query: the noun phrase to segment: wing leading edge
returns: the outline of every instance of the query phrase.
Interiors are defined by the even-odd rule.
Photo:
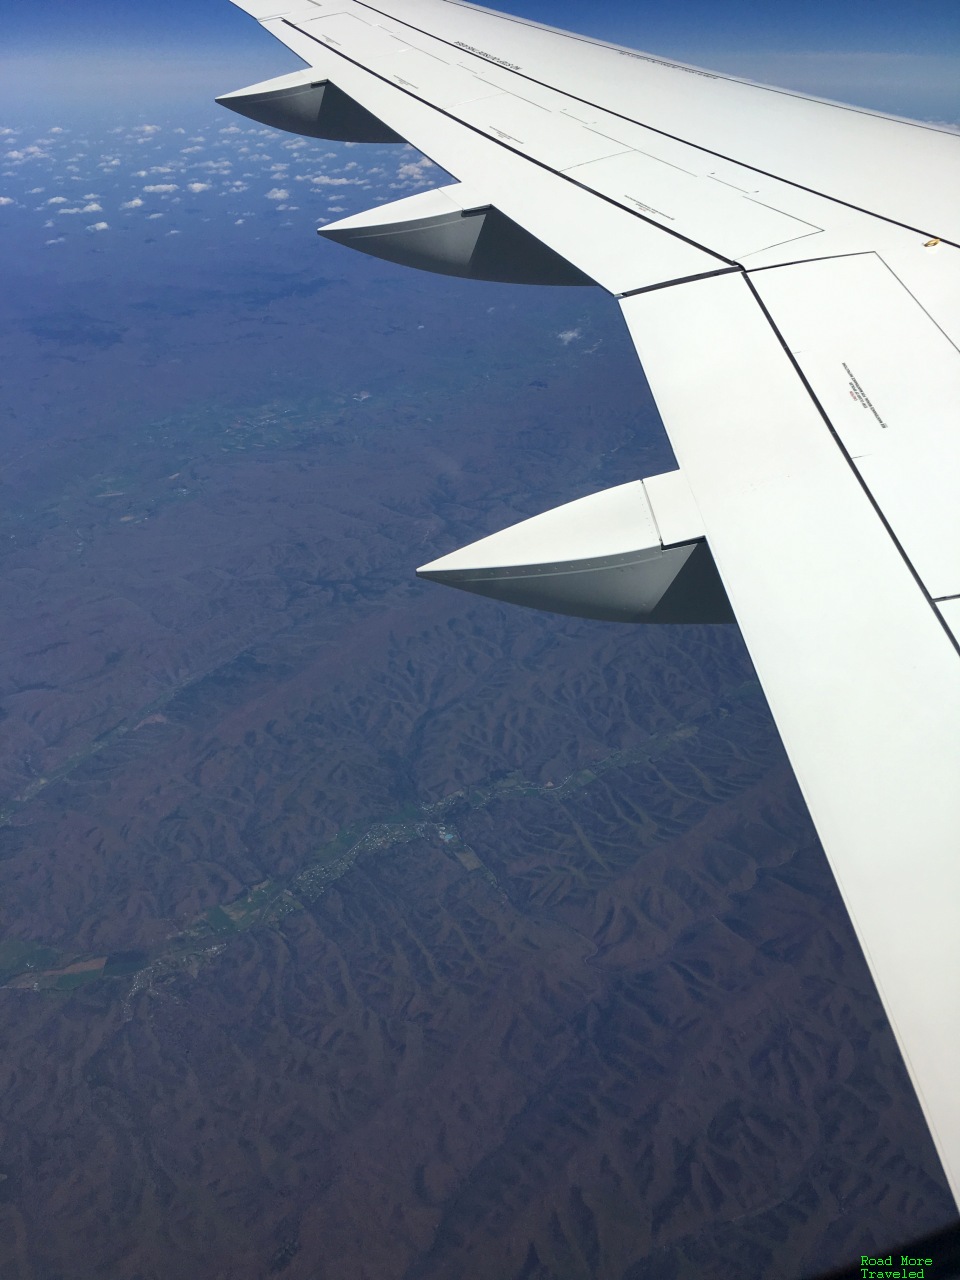
[[[719,76],[447,0],[313,1],[282,9],[263,0],[234,0],[308,63],[309,70],[220,99],[254,118],[319,137],[401,136],[459,179],[461,184],[324,230],[334,239],[428,269],[505,279],[559,277],[595,282],[617,297],[680,465],[680,473],[621,487],[517,527],[424,567],[423,574],[540,607],[635,620],[663,619],[736,615],[910,1073],[955,1198],[960,1205],[960,961],[958,832],[960,828],[960,505],[954,500],[960,473],[960,137],[943,130]]]

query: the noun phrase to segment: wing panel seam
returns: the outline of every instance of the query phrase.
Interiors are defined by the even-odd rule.
[[[936,607],[936,602],[865,480],[857,468],[852,457],[791,350],[787,342],[749,276],[748,272],[743,272],[743,277],[751,293],[820,416],[827,427],[835,443],[893,543],[955,651],[960,655],[960,642]]]
[[[391,88],[402,93],[455,123],[541,169],[638,220],[726,264],[727,269],[741,270],[739,263],[677,231],[670,229],[579,181],[568,174],[555,169],[547,163],[509,145],[502,138],[486,133],[479,127],[462,120],[451,112],[389,79],[361,62],[306,31],[287,18],[281,20],[287,26]]]
[[[462,52],[470,52],[472,57],[476,57],[492,66],[510,73],[539,86],[562,94],[569,99],[602,111],[615,118],[645,129],[660,136],[682,144],[693,147],[705,155],[709,155],[736,165],[746,170],[774,180],[855,211],[920,235],[936,235],[936,232],[928,228],[922,229],[839,198],[813,187],[809,187],[805,185],[737,159],[725,153],[708,148],[680,136],[672,134],[655,126],[647,124],[597,103],[590,99],[580,97],[565,90],[560,90],[550,83],[540,80],[519,70],[508,67],[481,53],[461,49]],[[456,43],[396,16],[381,10],[363,0],[353,0],[357,5],[392,21],[396,22],[432,39],[437,40],[452,49],[460,49]],[[924,127],[921,122],[914,122],[897,118],[884,116],[880,113],[867,112],[856,108],[828,102],[824,104],[873,118],[888,119],[894,119],[896,123],[912,124],[919,127]],[[755,85],[751,82],[740,81],[735,78],[716,75],[717,79],[727,79],[734,83],[745,83],[752,87],[763,89],[773,92],[783,92],[767,86]],[[608,48],[619,50],[619,46],[607,45],[596,41],[585,40],[585,42],[600,48]],[[785,93],[785,96],[794,97],[804,101],[820,102],[821,100],[808,98],[804,95]],[[940,236],[941,242],[959,248],[960,244],[956,242]],[[575,39],[585,39],[573,33],[559,32],[559,34]],[[522,25],[530,25],[537,30],[537,24],[528,24],[516,19]],[[668,65],[686,69],[680,64],[673,64],[666,60]],[[497,14],[493,16],[508,18],[509,15]],[[547,28],[552,33],[558,29]],[[282,19],[290,25],[294,25],[286,19]],[[454,0],[445,0],[447,4]],[[935,130],[933,132],[948,132]],[[300,34],[309,34],[304,31]]]

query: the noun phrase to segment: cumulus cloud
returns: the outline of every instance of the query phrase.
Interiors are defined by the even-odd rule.
[[[196,181],[187,184],[187,189],[193,193],[197,193],[211,189],[212,184]]]
[[[404,163],[398,167],[398,176],[404,178],[408,177],[413,178],[421,176],[426,170],[434,167],[433,162],[426,157],[422,157],[416,161]]]
[[[15,203],[15,202],[12,198],[4,196],[0,196],[0,205],[11,205]]]
[[[49,205],[56,204],[65,204],[69,202],[65,196],[56,196],[48,199],[46,203]]]
[[[361,179],[340,177],[333,177],[326,175],[318,175],[310,178],[309,180],[313,185],[330,186],[357,185]]]
[[[569,345],[569,343],[581,337],[581,329],[577,328],[563,331],[556,335],[564,345]]]
[[[281,188],[274,188],[266,193],[266,199],[276,201],[286,201],[289,197],[290,193],[287,189]]]
[[[89,224],[86,229],[89,231],[94,232],[104,231],[109,229],[109,224],[104,221],[100,221],[93,224]]]
[[[160,126],[153,124],[145,124],[147,125],[135,126],[131,131],[133,134],[148,135],[154,134],[160,131]]]
[[[178,183],[160,183],[156,184],[144,185],[143,190],[148,193],[167,193],[175,191],[179,189]]]
[[[139,197],[134,197],[134,198],[121,204],[120,209],[132,209],[141,207],[144,205],[144,201]]]
[[[46,246],[47,245],[52,245],[66,242],[65,241],[66,239],[65,235],[53,238],[48,239],[44,242]]]
[[[164,214],[161,212],[155,212],[147,215],[147,220],[153,220],[163,218]]]

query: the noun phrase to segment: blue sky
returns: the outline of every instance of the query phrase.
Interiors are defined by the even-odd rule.
[[[713,68],[901,114],[960,121],[960,7],[955,0],[841,0],[789,5],[780,0],[652,0],[511,0],[490,6]],[[58,108],[100,118],[138,104],[148,113],[161,105],[202,107],[215,93],[301,65],[228,0],[164,0],[164,4],[104,0],[6,0],[3,22],[4,67],[0,92],[0,116],[56,120]]]

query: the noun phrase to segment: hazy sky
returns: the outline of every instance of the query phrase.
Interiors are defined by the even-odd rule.
[[[705,66],[901,114],[960,122],[960,5],[954,0],[841,0],[786,5],[782,0],[628,0],[501,0],[490,6]],[[139,105],[147,112],[179,104],[187,110],[207,103],[214,94],[300,66],[298,61],[227,0],[164,0],[163,4],[116,0],[7,0],[4,9],[0,89],[0,117],[54,124],[64,111],[100,117]]]

